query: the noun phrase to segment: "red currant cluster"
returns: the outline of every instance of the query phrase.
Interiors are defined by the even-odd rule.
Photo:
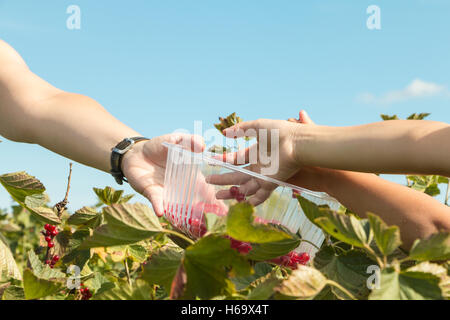
[[[81,287],[80,290],[81,296],[82,294],[81,300],[88,300],[92,297],[92,293],[90,292],[89,288],[85,287],[84,283],[81,283]]]
[[[206,235],[207,229],[206,224],[204,219],[193,218],[195,219],[190,218],[188,221],[189,225],[189,232],[195,236],[198,237],[202,237],[205,233]]]
[[[291,269],[295,269],[297,268],[299,264],[306,265],[310,259],[310,258],[309,254],[305,252],[301,253],[300,254],[294,251],[293,251],[288,254],[271,260],[270,261],[279,265],[291,268]]]
[[[60,257],[58,255],[54,255],[51,259],[46,260],[45,263],[45,264],[50,266],[50,268],[53,268],[56,263],[60,260]]]
[[[45,241],[47,242],[48,248],[50,248],[54,247],[53,239],[58,233],[57,227],[49,224],[46,224],[44,227],[45,231],[43,233],[45,236]]]
[[[246,198],[244,194],[239,192],[239,188],[236,186],[234,186],[229,189],[231,196],[235,198],[238,202],[242,202],[246,200]]]
[[[231,247],[232,249],[236,249],[239,253],[244,254],[244,255],[249,253],[252,249],[252,245],[249,243],[244,242],[236,240],[230,237],[231,245]]]

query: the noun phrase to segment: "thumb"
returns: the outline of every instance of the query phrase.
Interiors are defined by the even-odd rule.
[[[311,119],[305,110],[301,110],[299,114],[299,122],[305,124],[315,124]]]

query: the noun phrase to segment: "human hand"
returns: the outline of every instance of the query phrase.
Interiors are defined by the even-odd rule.
[[[261,119],[255,121],[243,122],[224,130],[224,134],[228,137],[239,138],[244,136],[257,137],[257,143],[248,148],[232,153],[222,155],[215,157],[224,161],[232,163],[236,165],[246,164],[250,164],[246,169],[280,180],[285,181],[293,176],[301,168],[295,158],[294,147],[297,128],[299,124],[283,120],[271,120]],[[221,185],[239,185],[237,194],[242,197],[249,197],[248,202],[256,206],[265,201],[277,186],[276,184],[269,181],[238,172],[232,172],[219,175],[212,175],[207,177],[207,182],[212,184]],[[219,199],[231,199],[236,197],[236,190],[222,190],[217,193],[216,197]]]
[[[152,203],[155,213],[159,216],[164,215],[163,202],[163,196],[165,172],[168,149],[161,144],[165,142],[173,144],[179,144],[195,152],[203,152],[205,145],[202,137],[193,135],[176,133],[156,137],[148,141],[138,143],[128,152],[125,155],[122,162],[122,170],[130,185],[139,193],[146,197]]]

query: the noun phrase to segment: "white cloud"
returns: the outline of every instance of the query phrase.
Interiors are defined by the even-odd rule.
[[[398,90],[390,91],[382,95],[378,96],[368,92],[360,94],[357,98],[358,102],[369,104],[390,104],[407,100],[426,97],[436,96],[446,94],[450,94],[448,90],[445,86],[430,82],[426,82],[420,79],[415,79],[407,86],[403,90]]]

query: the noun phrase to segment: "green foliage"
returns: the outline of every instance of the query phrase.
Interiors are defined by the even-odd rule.
[[[227,234],[236,240],[253,243],[267,243],[281,241],[295,238],[293,236],[288,234],[269,224],[254,224],[254,209],[250,204],[243,202],[244,203],[239,203],[230,208],[228,215],[226,226],[227,226]]]

